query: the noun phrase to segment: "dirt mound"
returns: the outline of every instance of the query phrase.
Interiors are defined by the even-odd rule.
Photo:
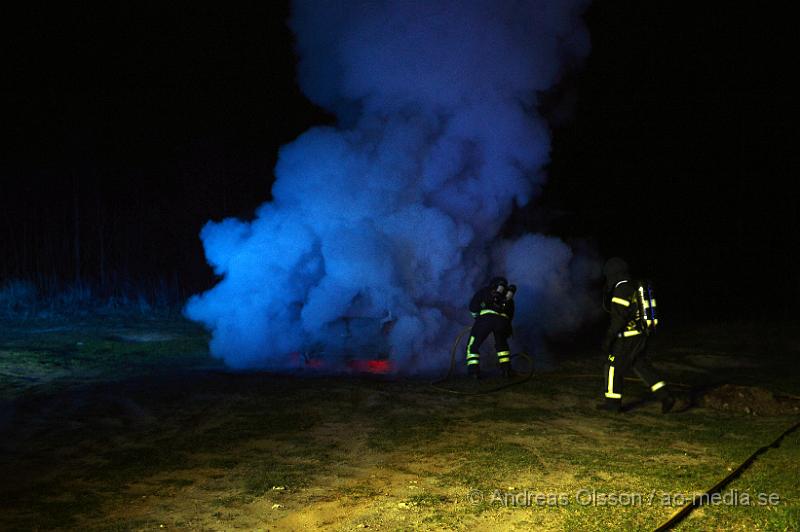
[[[770,416],[796,414],[800,413],[800,399],[789,396],[777,395],[763,388],[725,384],[706,393],[703,399],[703,406],[718,410],[737,412],[750,415]]]

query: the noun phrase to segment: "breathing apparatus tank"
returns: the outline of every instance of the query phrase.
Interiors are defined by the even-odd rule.
[[[491,294],[490,295],[492,306],[496,307],[496,310],[501,310],[504,306],[506,300],[508,284],[507,280],[502,277],[495,277],[490,282],[489,286],[491,290]]]
[[[655,292],[650,282],[645,280],[637,281],[637,288],[634,295],[637,306],[635,318],[639,331],[648,334],[654,332],[658,324],[656,301],[655,296]]]
[[[506,292],[505,297],[506,302],[508,302],[512,300],[514,296],[517,289],[516,285],[512,284],[510,285],[509,285]]]

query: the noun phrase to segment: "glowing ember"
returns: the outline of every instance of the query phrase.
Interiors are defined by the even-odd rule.
[[[350,360],[347,365],[351,370],[362,372],[377,374],[386,374],[392,372],[392,365],[390,361],[386,359],[382,359],[378,360]]]

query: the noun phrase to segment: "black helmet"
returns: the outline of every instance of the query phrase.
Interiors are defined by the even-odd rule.
[[[616,283],[629,277],[628,266],[626,262],[621,258],[617,257],[614,257],[607,260],[603,268],[603,274],[606,279],[606,283],[607,287],[613,286]]]
[[[496,277],[492,278],[489,284],[490,288],[493,290],[497,289],[497,287],[501,286],[505,289],[508,285],[508,281],[503,277]]]

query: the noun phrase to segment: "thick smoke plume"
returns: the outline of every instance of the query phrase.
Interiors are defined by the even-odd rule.
[[[455,334],[471,320],[466,306],[472,293],[492,275],[503,274],[519,286],[515,327],[517,342],[529,342],[543,333],[575,329],[585,317],[589,264],[561,240],[533,233],[505,241],[497,236],[514,207],[529,203],[542,185],[549,151],[549,130],[537,110],[537,95],[555,85],[566,67],[576,65],[589,51],[588,35],[580,17],[586,2],[577,0],[501,1],[491,0],[330,2],[303,0],[295,2],[290,24],[296,33],[301,87],[312,101],[338,114],[339,126],[313,128],[280,150],[272,201],[261,206],[252,222],[230,219],[205,225],[201,234],[209,263],[222,278],[212,290],[191,299],[186,310],[189,318],[202,322],[213,332],[211,351],[234,367],[284,368],[296,363],[288,353],[317,353],[331,361],[370,356],[388,349],[398,372],[426,371],[447,364],[447,351]]]

